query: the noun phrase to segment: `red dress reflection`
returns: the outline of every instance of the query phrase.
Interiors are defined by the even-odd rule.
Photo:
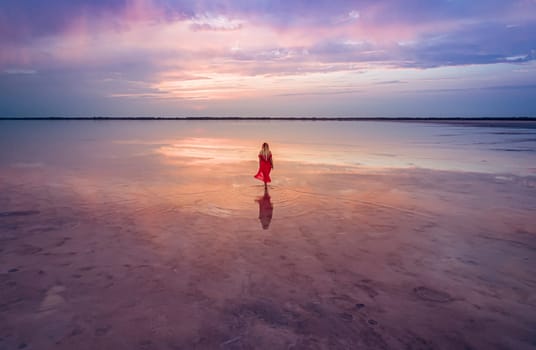
[[[270,174],[272,167],[272,156],[273,155],[269,154],[268,158],[260,154],[259,155],[259,169],[257,173],[254,177],[259,180],[264,182],[265,184],[271,182]]]
[[[264,195],[256,200],[259,205],[259,219],[261,223],[263,229],[268,229],[272,219],[273,213],[273,207],[269,193],[267,188],[265,188]]]

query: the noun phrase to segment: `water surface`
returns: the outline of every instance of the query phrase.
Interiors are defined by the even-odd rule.
[[[171,159],[187,161],[191,164],[216,163],[235,163],[255,159],[260,144],[265,141],[271,143],[276,158],[281,161],[352,167],[395,168],[414,167],[432,169],[468,171],[522,175],[535,174],[534,161],[536,157],[536,127],[534,123],[500,124],[491,127],[484,124],[449,124],[429,122],[320,121],[316,122],[306,121],[0,121],[1,165],[53,164],[74,168],[103,159],[137,159],[142,155],[153,155],[152,159],[162,163]]]
[[[0,348],[96,349],[101,348],[221,348],[394,349],[424,347],[438,349],[533,349],[536,318],[536,242],[535,128],[530,124],[497,125],[374,122],[231,121],[1,121],[0,132]],[[266,188],[253,177],[257,169],[257,153],[263,141],[270,142],[274,156],[273,182]]]

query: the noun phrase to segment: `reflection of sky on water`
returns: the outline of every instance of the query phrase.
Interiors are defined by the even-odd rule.
[[[156,154],[170,164],[208,165],[212,164],[231,164],[246,161],[256,161],[256,156],[262,142],[266,141],[271,144],[277,169],[279,161],[344,167],[349,168],[378,168],[417,167],[446,170],[473,171],[491,173],[535,174],[534,165],[536,157],[536,129],[529,127],[485,127],[435,123],[365,122],[245,121],[109,121],[103,122],[81,121],[2,121],[0,130],[1,164],[46,164],[72,168],[94,167],[108,162],[117,167],[133,158],[145,163]]]
[[[422,211],[416,212],[413,203],[432,203],[435,209],[451,210],[453,205],[434,201],[437,193],[422,193],[414,189],[427,184],[426,169],[420,181],[406,188],[408,181],[403,172],[395,172],[388,176],[376,176],[386,169],[415,167],[523,175],[536,173],[533,167],[536,145],[534,128],[493,128],[438,124],[379,122],[276,122],[269,121],[219,122],[146,122],[139,121],[89,122],[64,122],[27,121],[23,122],[0,122],[0,183],[10,188],[28,188],[63,194],[77,199],[91,212],[105,211],[105,215],[115,215],[123,211],[133,211],[153,225],[154,218],[180,213],[194,218],[210,217],[215,220],[240,219],[261,230],[268,227],[272,230],[299,217],[313,216],[320,211],[335,218],[352,218],[352,207],[383,208],[413,215],[426,215]],[[274,153],[275,167],[268,197],[263,196],[263,185],[252,178],[258,166],[257,154],[263,141],[269,142]],[[461,193],[453,193],[454,198],[466,201],[464,179],[448,190],[456,191],[459,184]],[[508,175],[500,179],[496,181],[510,181]],[[393,184],[400,177],[401,183]]]
[[[249,147],[240,140],[208,138],[186,138],[181,140],[177,140],[167,145],[159,147],[156,152],[170,158],[180,158],[188,161],[188,164],[200,164],[207,163],[220,164],[237,163],[251,158],[254,148]]]

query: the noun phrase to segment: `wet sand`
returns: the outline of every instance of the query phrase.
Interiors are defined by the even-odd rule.
[[[414,169],[351,169],[278,162],[267,195],[261,183],[253,179],[254,161],[231,166],[221,165],[162,169],[156,174],[150,166],[136,174],[123,166],[93,174],[87,169],[67,171],[39,165],[6,168],[0,179],[0,349],[399,349],[534,349],[536,345],[536,178]]]

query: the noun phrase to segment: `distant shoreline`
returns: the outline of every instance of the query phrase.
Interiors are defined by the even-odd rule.
[[[112,121],[116,120],[151,121],[223,121],[227,120],[234,121],[292,121],[403,121],[426,122],[536,122],[536,117],[436,117],[343,117],[0,117],[0,121],[4,120],[17,121],[34,121],[39,120],[62,121],[73,120]]]

